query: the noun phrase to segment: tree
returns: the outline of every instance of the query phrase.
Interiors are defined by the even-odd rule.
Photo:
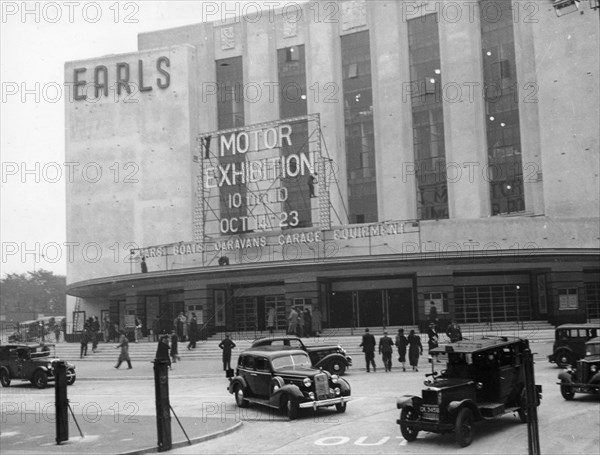
[[[64,315],[66,310],[66,277],[61,275],[54,275],[52,271],[40,270],[23,274],[7,274],[0,282],[0,313],[8,316],[12,313],[31,313],[31,319],[35,318],[40,313],[47,315]]]

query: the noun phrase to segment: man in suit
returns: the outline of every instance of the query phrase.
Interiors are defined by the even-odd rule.
[[[369,328],[365,328],[365,333],[362,338],[361,346],[365,355],[366,367],[366,371],[370,373],[370,365],[374,366],[373,367],[373,371],[376,372],[376,367],[374,359],[374,355],[376,343],[375,337],[369,332]]]

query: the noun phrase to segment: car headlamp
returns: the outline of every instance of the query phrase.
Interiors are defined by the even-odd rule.
[[[596,365],[592,365],[590,368],[590,370],[592,373],[596,373],[598,369]]]
[[[339,387],[336,387],[334,391],[336,396],[339,396],[341,393],[341,391]]]
[[[306,387],[310,387],[312,384],[312,382],[310,378],[306,377],[303,380],[303,385]]]
[[[315,396],[314,392],[309,392],[309,394],[308,395],[311,400],[315,400]]]
[[[332,376],[331,374],[331,381],[334,383],[338,383],[339,381],[339,377],[337,375],[333,374]]]

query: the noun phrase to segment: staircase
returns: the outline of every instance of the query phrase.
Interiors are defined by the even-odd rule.
[[[467,324],[461,325],[462,333],[465,338],[473,338],[481,335],[512,336],[518,336],[538,341],[549,341],[554,339],[554,326],[546,321],[528,321],[520,323],[511,322],[492,324]],[[327,329],[318,337],[306,337],[301,339],[307,345],[332,344],[342,346],[354,360],[362,359],[363,353],[360,344],[364,328],[340,328],[338,329]],[[96,353],[91,352],[91,342],[88,347],[88,356],[79,360],[80,344],[62,342],[56,345],[56,352],[58,357],[78,362],[97,361],[109,361],[114,362],[118,356],[119,351],[116,347],[118,343],[108,343],[100,342]],[[179,355],[184,359],[221,359],[221,350],[218,346],[223,334],[219,333],[210,337],[206,340],[198,341],[196,349],[187,351],[187,342],[178,342]],[[132,359],[149,361],[155,358],[157,343],[150,337],[136,343],[130,342],[129,349]],[[254,339],[269,335],[268,332],[254,331],[250,332],[231,332],[231,337],[237,345],[233,357],[243,350],[249,348]],[[399,328],[404,328],[406,335],[411,329],[418,333],[417,326],[407,326],[397,327],[386,327],[387,334],[394,338]],[[378,339],[383,333],[383,328],[370,327],[370,331]],[[421,337],[424,348],[427,349],[427,336],[423,333]],[[282,331],[277,331],[273,336],[282,336],[286,334]],[[445,335],[441,334],[442,343],[445,341]]]

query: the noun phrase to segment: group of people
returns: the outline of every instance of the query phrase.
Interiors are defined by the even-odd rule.
[[[384,366],[386,372],[390,372],[392,368],[392,364],[393,346],[396,345],[398,352],[398,360],[402,366],[402,370],[407,371],[405,366],[407,350],[410,364],[414,371],[418,371],[418,366],[419,356],[423,354],[423,350],[420,337],[416,334],[414,330],[410,330],[408,337],[404,335],[404,329],[399,329],[397,334],[395,340],[388,336],[387,331],[384,331],[383,336],[380,338],[378,347]],[[371,365],[376,373],[375,354],[375,349],[377,345],[374,335],[370,333],[370,329],[366,328],[360,345],[363,349],[365,355],[366,371],[370,372]]]
[[[171,327],[169,328],[170,323],[160,316],[156,315],[152,322],[152,332],[154,341],[159,341],[164,335],[175,332],[179,341],[188,341],[188,349],[192,349],[196,347],[197,340],[200,339],[200,329],[197,316],[195,312],[186,313],[182,311],[173,319]]]
[[[393,347],[396,346],[398,354],[398,361],[401,365],[402,371],[406,371],[406,356],[408,352],[408,361],[413,371],[418,371],[419,356],[423,355],[423,348],[420,336],[415,333],[415,329],[410,331],[407,337],[403,328],[399,329],[394,341],[389,335],[387,331],[383,331],[383,335],[379,340],[378,346],[373,333],[372,335],[367,327],[362,337],[361,347],[365,356],[366,367],[366,371],[370,372],[371,366],[376,373],[375,354],[375,350],[377,346],[386,372],[390,372],[392,368]],[[439,336],[437,327],[435,323],[431,322],[427,331],[428,341],[428,347],[431,361],[431,350],[439,346]],[[456,342],[463,339],[460,326],[453,320],[446,329],[446,334],[451,342]]]
[[[302,337],[308,337],[318,335],[322,331],[321,322],[321,311],[316,307],[312,313],[309,308],[293,307],[289,309],[287,317],[288,323],[287,334]],[[274,308],[269,308],[269,311],[267,321],[267,328],[273,333],[275,311]],[[270,319],[271,309],[273,310],[273,320]]]
[[[82,358],[88,354],[88,346],[91,341],[92,344],[92,351],[93,353],[97,352],[97,348],[100,338],[100,322],[97,316],[89,317],[84,323],[84,325],[80,340],[80,358]]]

